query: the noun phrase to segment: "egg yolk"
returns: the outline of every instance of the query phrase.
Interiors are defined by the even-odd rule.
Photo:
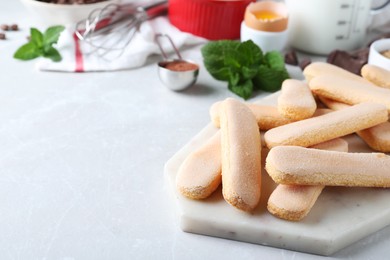
[[[267,10],[262,10],[253,13],[257,19],[262,20],[273,20],[281,17],[277,13]]]

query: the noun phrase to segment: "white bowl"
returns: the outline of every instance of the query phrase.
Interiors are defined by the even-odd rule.
[[[378,40],[372,43],[370,47],[368,62],[370,64],[378,66],[383,68],[387,70],[390,70],[390,58],[388,58],[381,54],[381,52],[388,50],[390,50],[390,38],[386,39],[384,39]]]
[[[21,1],[29,11],[33,14],[46,26],[75,24],[79,21],[85,19],[93,10],[102,8],[110,4],[115,3],[119,3],[121,0],[109,0],[101,2],[89,4],[71,5],[61,4],[57,4],[42,2],[34,0],[21,0]]]

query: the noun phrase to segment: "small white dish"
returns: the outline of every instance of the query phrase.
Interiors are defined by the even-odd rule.
[[[85,19],[93,10],[102,8],[110,4],[119,3],[121,0],[109,0],[96,3],[88,4],[73,4],[75,5],[47,3],[35,0],[21,0],[25,7],[38,19],[46,26],[75,24],[79,21]]]
[[[381,52],[385,51],[390,50],[390,38],[386,39],[384,39],[378,40],[372,43],[370,47],[368,62],[370,64],[378,66],[390,71],[390,58],[385,57]]]
[[[286,47],[288,39],[288,31],[287,29],[283,31],[277,32],[271,32],[256,30],[249,27],[243,21],[241,24],[241,42],[251,40],[262,49],[263,52],[276,51],[282,51]]]

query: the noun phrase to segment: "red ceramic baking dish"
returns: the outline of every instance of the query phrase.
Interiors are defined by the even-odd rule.
[[[203,37],[210,40],[231,39],[238,39],[240,36],[240,25],[243,20],[246,7],[250,3],[256,0],[169,0],[169,6],[168,13],[170,21],[172,24],[182,31],[191,33],[195,35]]]

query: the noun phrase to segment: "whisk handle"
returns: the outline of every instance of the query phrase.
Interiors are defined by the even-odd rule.
[[[174,51],[180,60],[182,60],[182,57],[179,51],[173,42],[170,36],[166,34],[163,34],[159,33],[155,35],[155,39],[162,54],[165,60],[168,60],[168,56],[164,50],[160,41],[160,38],[164,38],[163,37],[167,38],[171,45]]]
[[[165,0],[164,0],[148,6],[143,8],[146,13],[148,17],[149,20],[158,16],[164,15],[167,13],[168,7],[168,2]]]

